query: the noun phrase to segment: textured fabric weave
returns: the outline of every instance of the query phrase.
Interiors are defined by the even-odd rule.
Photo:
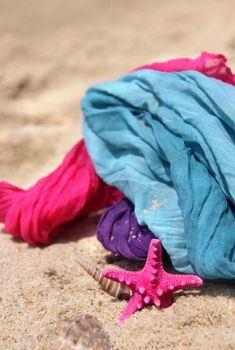
[[[139,226],[134,212],[134,208],[132,204],[129,200],[123,199],[111,207],[105,210],[99,222],[97,229],[97,238],[105,248],[122,257],[134,260],[145,260],[147,255],[149,246],[151,241],[154,237],[153,233],[145,226]]]
[[[232,85],[235,85],[235,76],[232,72],[230,68],[226,64],[227,60],[225,56],[221,54],[217,54],[205,52],[202,52],[200,56],[194,59],[188,58],[182,58],[174,59],[164,62],[155,62],[139,67],[133,71],[144,69],[150,69],[163,72],[178,72],[190,70],[194,70],[204,74],[208,76],[208,77],[212,77],[225,82]]]
[[[42,244],[48,244],[58,234],[64,230],[66,225],[69,221],[73,220],[79,215],[85,215],[94,212],[114,203],[123,197],[121,193],[116,189],[108,186],[97,176],[84,144],[83,139],[73,147],[59,167],[46,177],[43,178],[26,191],[5,182],[0,182],[0,222],[5,222],[5,231],[11,233],[14,237],[19,237],[31,244],[41,243]]]
[[[195,272],[205,278],[235,278],[235,236],[234,232],[235,222],[234,214],[235,192],[235,144],[235,91],[234,87],[196,72],[190,71],[179,73],[164,73],[151,70],[141,70],[122,77],[115,81],[97,85],[89,89],[82,103],[84,115],[83,128],[87,147],[97,172],[106,183],[117,187],[135,204],[135,211],[139,224],[146,225],[160,239],[170,256],[175,267],[180,271],[190,273]]]
[[[108,209],[101,218],[97,231],[97,237],[105,248],[115,253],[128,258],[141,260],[146,257],[149,245],[149,234],[144,240],[141,234],[141,240],[138,238],[142,231],[142,227],[137,224],[135,216],[133,212],[133,207],[129,201],[124,200]],[[223,55],[204,52],[195,59],[183,58],[170,60],[166,62],[156,62],[138,68],[134,70],[149,69],[166,72],[178,72],[186,70],[195,70],[209,76],[211,76],[233,85],[234,83],[234,76],[230,68],[226,64],[227,59]],[[132,226],[132,220],[135,224],[135,233],[130,229]],[[141,248],[141,254],[137,253],[136,246],[138,244],[138,252]]]

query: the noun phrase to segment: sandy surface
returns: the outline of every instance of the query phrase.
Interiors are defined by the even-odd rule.
[[[40,0],[0,0],[0,177],[26,187],[51,170],[59,163],[67,151],[81,136],[81,123],[80,99],[90,84],[116,77],[134,67],[156,59],[160,60],[180,56],[196,56],[203,50],[222,52],[228,56],[231,66],[235,69],[235,32],[234,21],[235,1],[148,0],[144,1],[104,0]],[[82,220],[71,230],[49,247],[43,248],[31,248],[25,243],[13,240],[9,235],[1,234],[0,239],[0,349],[6,350],[23,349],[58,349],[58,337],[61,331],[61,323],[87,313],[99,318],[115,350],[186,349],[235,349],[235,295],[233,285],[207,283],[200,291],[182,292],[176,296],[174,304],[168,309],[160,311],[153,307],[146,308],[131,318],[121,327],[116,327],[115,323],[125,303],[113,300],[98,288],[96,284],[78,265],[76,257],[81,254],[101,267],[108,266],[106,259],[108,253],[99,245],[94,235],[97,219]],[[136,268],[137,266],[121,260],[118,265],[125,268]]]

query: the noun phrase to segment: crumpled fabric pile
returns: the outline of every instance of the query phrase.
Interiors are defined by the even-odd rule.
[[[104,213],[97,228],[97,237],[106,248],[121,256],[131,259],[144,260],[152,237],[159,238],[177,270],[186,273],[195,273],[206,279],[225,279],[233,280],[235,276],[235,235],[233,231],[235,226],[235,167],[233,159],[235,155],[235,78],[223,55],[212,54],[204,52],[197,59],[177,59],[162,63],[149,64],[133,70],[127,74],[113,81],[95,85],[88,90],[82,101],[84,139],[74,146],[61,165],[53,172],[26,191],[4,182],[0,182],[0,221],[5,223],[5,230],[15,236],[20,237],[31,244],[47,244],[59,233],[63,231],[65,226],[80,215],[86,215],[111,205]]]

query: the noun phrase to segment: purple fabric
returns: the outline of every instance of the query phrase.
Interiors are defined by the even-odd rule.
[[[134,213],[134,208],[131,202],[127,199],[123,199],[116,204],[106,210],[103,214],[99,222],[97,229],[97,238],[105,248],[122,257],[134,260],[145,260],[146,258],[151,239],[154,238],[153,233],[145,226],[140,226],[138,223]]]

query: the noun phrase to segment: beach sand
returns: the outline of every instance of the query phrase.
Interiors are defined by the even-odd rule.
[[[202,50],[225,53],[228,57],[230,66],[235,69],[235,52],[234,1],[146,0],[116,0],[43,0],[39,1],[29,0],[0,0],[0,178],[26,188],[55,168],[73,144],[82,137],[80,101],[89,85],[116,77],[139,65],[156,60],[163,60],[175,57],[198,56]],[[117,318],[127,302],[115,300],[99,289],[95,281],[80,268],[77,259],[81,255],[101,268],[112,266],[133,269],[141,266],[124,260],[116,261],[110,266],[110,253],[101,247],[95,237],[95,231],[98,216],[80,220],[74,227],[57,238],[53,244],[45,248],[33,247],[4,233],[0,234],[0,350],[58,349],[61,330],[63,322],[85,314],[92,315],[101,321],[103,329],[109,336],[113,349],[119,350],[210,349],[235,349],[235,293],[232,284],[207,283],[200,289],[176,293],[172,307],[162,311],[150,306],[130,317],[121,328],[116,326]]]

